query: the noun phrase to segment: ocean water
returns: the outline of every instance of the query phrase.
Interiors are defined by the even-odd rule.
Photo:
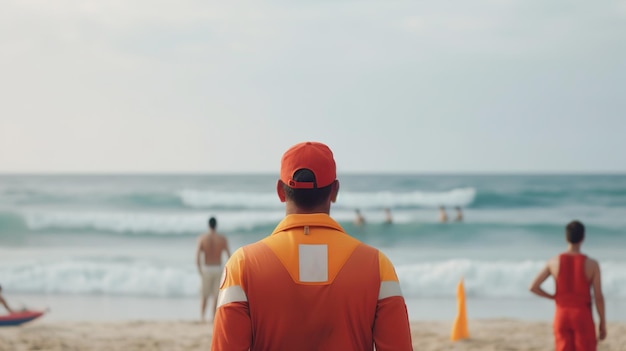
[[[454,313],[456,284],[463,277],[470,316],[528,318],[534,315],[549,319],[552,304],[527,292],[530,282],[550,257],[565,249],[564,225],[574,219],[582,220],[588,231],[582,251],[600,261],[608,318],[626,320],[626,226],[626,175],[340,175],[341,190],[330,213],[351,235],[382,250],[395,265],[412,319],[433,319],[442,313],[445,318]],[[267,236],[284,215],[284,208],[275,194],[276,175],[0,175],[0,282],[7,296],[36,296],[40,298],[90,298],[103,301],[157,301],[162,306],[168,302],[193,301],[193,316],[200,287],[194,261],[196,237],[206,230],[208,217],[216,216],[219,230],[227,236],[232,250]],[[438,206],[446,206],[450,218],[454,218],[453,206],[463,207],[463,222],[438,223]],[[368,221],[364,227],[355,227],[352,222],[357,207]],[[384,208],[391,208],[394,224],[383,224]],[[553,282],[545,283],[546,290],[553,290]]]

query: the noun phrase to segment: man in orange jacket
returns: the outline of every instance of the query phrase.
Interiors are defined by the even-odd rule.
[[[568,250],[549,260],[530,286],[530,291],[542,297],[554,299],[556,303],[556,310],[553,327],[555,339],[556,351],[594,351],[598,348],[592,310],[592,300],[590,291],[592,288],[596,307],[599,318],[598,339],[603,340],[606,336],[606,327],[604,299],[601,286],[601,274],[598,262],[581,253],[581,245],[585,235],[584,225],[578,221],[572,221],[566,227],[566,238],[569,244]],[[553,276],[556,282],[556,291],[554,295],[548,293],[542,289],[541,285],[549,276]]]
[[[406,306],[395,270],[388,258],[379,251],[347,235],[341,226],[329,216],[331,203],[336,201],[339,185],[333,153],[326,145],[316,142],[305,142],[292,146],[282,157],[280,177],[277,183],[278,198],[285,203],[286,215],[270,236],[237,250],[226,264],[222,278],[212,340],[212,351],[282,351],[302,350],[353,351],[398,351],[413,350]]]

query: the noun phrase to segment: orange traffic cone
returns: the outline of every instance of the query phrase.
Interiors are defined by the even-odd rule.
[[[465,295],[464,290],[463,279],[462,277],[458,284],[457,289],[457,303],[458,309],[457,316],[452,327],[451,336],[451,341],[456,341],[469,338],[469,333],[467,325],[467,321],[465,301]]]

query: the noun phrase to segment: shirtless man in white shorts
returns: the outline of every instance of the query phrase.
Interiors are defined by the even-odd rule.
[[[214,317],[215,312],[220,281],[222,270],[222,253],[224,250],[229,258],[231,254],[228,245],[227,239],[216,231],[217,222],[215,218],[211,217],[208,222],[209,226],[209,231],[199,237],[196,253],[196,258],[197,268],[200,275],[202,283],[201,296],[202,300],[201,307],[201,320],[205,322],[205,314],[208,297],[211,297],[213,301],[212,309]]]

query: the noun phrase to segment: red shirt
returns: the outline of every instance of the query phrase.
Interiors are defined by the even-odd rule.
[[[591,295],[590,291],[591,283],[587,277],[585,271],[585,263],[588,256],[580,254],[561,254],[559,257],[559,268],[558,275],[556,279],[556,290],[555,299],[557,307],[582,307],[591,308]]]
[[[559,351],[597,351],[597,341],[591,306],[590,282],[585,272],[586,256],[581,254],[561,254],[559,258],[559,270],[556,280],[556,292],[555,296],[556,308],[554,321],[555,349]]]

